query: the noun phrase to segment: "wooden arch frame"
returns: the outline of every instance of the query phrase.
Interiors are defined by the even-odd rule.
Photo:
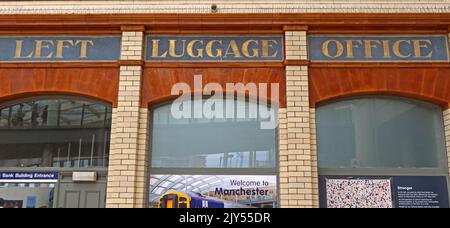
[[[0,102],[4,102],[16,99],[33,96],[51,95],[74,96],[83,97],[96,100],[110,104],[114,107],[117,107],[119,76],[119,69],[115,68],[24,68],[20,69],[14,68],[2,68],[0,71]]]
[[[336,99],[365,95],[389,95],[405,97],[432,103],[439,105],[444,109],[449,108],[450,102],[450,68],[425,68],[419,67],[397,68],[361,68],[357,67],[353,68],[330,67],[316,68],[310,68],[310,107],[315,108],[319,103],[327,102]]]

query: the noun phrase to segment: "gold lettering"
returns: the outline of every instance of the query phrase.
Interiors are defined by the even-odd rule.
[[[53,56],[53,52],[50,51],[46,56],[42,56],[42,50],[49,49],[50,49],[50,45],[54,46],[54,42],[51,40],[36,40],[35,43],[35,53],[34,57],[37,58],[50,58]]]
[[[165,58],[167,55],[167,51],[160,55],[159,54],[159,44],[160,40],[159,39],[156,39],[152,40],[152,57],[155,58]]]
[[[194,54],[194,46],[198,43],[203,45],[203,41],[201,40],[193,40],[189,42],[187,46],[187,52],[190,57],[197,58],[201,58],[203,57],[203,53],[204,49],[200,48],[197,49],[197,54]]]
[[[259,41],[255,40],[248,40],[244,42],[242,46],[242,54],[246,57],[251,58],[255,58],[259,56],[259,52],[258,48],[253,48],[252,50],[253,54],[250,54],[249,51],[249,47],[251,43],[253,43],[257,45],[259,45]]]
[[[400,45],[403,43],[411,44],[411,41],[409,40],[397,40],[399,41],[395,41],[393,45],[393,51],[395,55],[396,56],[402,58],[407,58],[411,56],[411,54],[405,55],[401,53],[400,49]]]
[[[382,40],[383,46],[383,52],[384,58],[391,58],[390,49],[389,40]]]
[[[23,40],[16,40],[16,45],[15,54],[14,58],[20,58],[18,59],[23,58],[31,58],[33,54],[33,53],[32,51],[29,55],[25,56],[22,57],[22,50],[23,44]]]
[[[431,40],[413,40],[414,50],[414,56],[417,58],[431,58],[432,56],[433,51],[431,49],[428,54],[424,56],[422,54],[422,48],[426,48],[429,49],[429,45],[433,44],[432,43]]]
[[[66,48],[71,48],[69,47],[74,45],[74,44],[73,40],[57,40],[57,48],[55,58],[63,58],[63,49]],[[64,44],[67,43],[68,45]]]
[[[94,41],[92,40],[77,40],[74,46],[78,46],[76,45],[81,44],[80,53],[80,58],[87,58],[88,49],[89,45],[93,47],[94,47]]]
[[[185,55],[186,41],[187,40],[182,40],[182,50],[181,54],[177,54],[176,51],[176,41],[178,40],[169,40],[169,55],[172,57],[179,58],[184,56]]]
[[[362,41],[358,40],[346,40],[345,43],[346,41],[347,54],[347,58],[354,58],[353,49],[353,48],[357,48],[361,46],[362,45]],[[356,45],[354,44],[355,42],[356,44]]]
[[[342,43],[337,40],[326,40],[322,45],[322,54],[326,56],[326,57],[333,58],[337,58],[341,56],[342,56],[343,52],[343,48],[344,50]],[[329,46],[331,42],[335,43],[336,45],[336,53],[335,55],[331,55],[329,51]]]
[[[275,51],[271,56],[269,53],[269,49],[273,48],[274,46],[272,45],[276,45],[279,43],[275,40],[261,40],[262,46],[262,57],[267,58],[267,57],[272,58],[276,57],[278,55],[278,51],[276,49]]]
[[[234,56],[234,58],[240,58],[242,57],[239,50],[237,43],[235,40],[231,40],[227,49],[224,56],[226,57],[230,54],[233,54]],[[231,48],[232,53],[228,52],[230,51]]]
[[[222,41],[220,40],[212,40],[208,42],[206,46],[206,54],[209,56],[207,57],[216,58],[222,57],[222,49],[218,48],[216,54],[213,54],[213,48],[214,44],[218,44],[222,45]]]
[[[365,54],[365,58],[373,58],[372,53],[372,48],[376,48],[378,43],[379,44],[381,45],[381,42],[378,40],[364,40]]]

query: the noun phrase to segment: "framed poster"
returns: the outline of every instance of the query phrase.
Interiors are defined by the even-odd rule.
[[[449,195],[447,183],[447,177],[443,176],[320,176],[319,180],[320,206],[326,208],[449,208]]]
[[[326,203],[327,208],[392,208],[393,204],[391,186],[391,179],[371,179],[367,178],[363,179],[340,179],[329,178],[325,179],[326,185]]]
[[[150,207],[165,208],[270,208],[277,207],[277,176],[243,175],[152,175],[150,182]]]

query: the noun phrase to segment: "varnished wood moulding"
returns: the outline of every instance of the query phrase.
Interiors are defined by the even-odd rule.
[[[170,34],[193,35],[209,35],[213,34],[214,35],[218,34],[223,35],[234,35],[263,34],[261,35],[268,34],[283,34],[283,31],[275,28],[275,29],[266,30],[258,29],[259,30],[244,29],[238,30],[240,29],[235,29],[231,30],[227,29],[216,30],[212,29],[205,29],[201,30],[197,29],[190,30],[182,29],[172,29],[170,30],[164,29],[147,30],[144,32],[148,35],[154,35],[152,34],[159,35]]]
[[[308,31],[309,27],[308,29],[308,26],[283,26],[283,30],[286,31]]]
[[[46,30],[24,29],[18,30],[10,29],[8,30],[0,30],[0,35],[9,35],[13,36],[22,35],[121,35],[122,32],[119,30],[113,30],[109,29],[101,30],[89,30],[91,29],[85,30],[71,30],[67,29],[63,30]]]
[[[415,62],[311,62],[308,67],[315,68],[450,68],[450,62],[421,62],[423,63]]]
[[[121,66],[142,66],[144,65],[144,61],[142,60],[119,60],[118,64]]]
[[[308,66],[310,63],[310,61],[308,60],[285,60],[284,63],[286,66]]]
[[[153,67],[154,68],[255,68],[266,67],[271,68],[284,67],[284,62],[145,62],[144,67],[149,68]]]
[[[316,34],[321,35],[321,34],[332,35],[355,35],[355,34],[359,35],[363,34],[364,35],[372,35],[370,34],[377,35],[414,35],[447,34],[448,32],[447,30],[443,29],[424,30],[418,29],[410,30],[412,29],[377,29],[375,30],[371,29],[365,30],[357,29],[359,30],[341,29],[323,29],[319,28],[317,29],[313,29],[308,31],[308,34],[312,35]]]
[[[133,26],[127,25],[125,26],[121,26],[121,31],[144,31],[146,30],[145,26],[141,25],[135,25]]]
[[[450,25],[450,13],[291,13],[221,14],[216,14],[73,14],[43,15],[30,14],[18,15],[0,15],[0,28],[12,28],[25,26],[56,27],[69,28],[73,27],[84,28],[91,26],[107,27],[119,29],[122,26],[145,26],[153,28],[162,28],[167,29],[172,27],[181,28],[195,27],[199,28],[214,28],[219,26],[223,26],[228,28],[235,27],[254,29],[270,26],[277,26],[282,30],[284,26],[336,26],[340,28],[348,27],[375,26],[380,27],[384,29],[392,26],[418,28],[422,26],[440,26],[445,29]]]
[[[0,68],[114,68],[119,67],[119,63],[117,62],[33,62],[35,63],[29,62],[20,62],[16,63],[0,63]]]

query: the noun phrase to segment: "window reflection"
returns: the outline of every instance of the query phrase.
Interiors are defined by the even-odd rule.
[[[111,121],[111,106],[71,98],[37,98],[0,107],[0,167],[64,167],[68,168],[87,167],[106,167],[108,162]]]
[[[67,99],[47,99],[43,100],[36,100],[20,103],[6,107],[0,107],[0,111],[1,115],[0,120],[0,128],[19,128],[56,127],[54,126],[69,127],[73,126],[76,127],[107,127],[110,123],[111,108],[100,104],[96,104],[86,101]]]
[[[54,200],[54,194],[56,185],[53,183],[0,183],[0,208],[52,208]]]
[[[443,133],[442,109],[438,106],[411,100],[384,97],[364,98],[341,101],[319,107],[317,111],[317,123],[319,162],[319,168],[437,168],[446,166],[446,160],[443,155],[445,151]]]
[[[258,111],[258,105],[243,101],[235,101],[234,112],[234,118],[216,118],[196,117],[178,119],[173,117],[171,113],[171,104],[156,108],[153,113],[152,164],[152,168],[270,168],[274,168],[276,163],[276,129],[260,129],[262,118],[256,113],[251,113],[250,110]],[[246,116],[237,116],[239,110],[245,111]],[[195,107],[193,104],[192,109],[195,113]]]

